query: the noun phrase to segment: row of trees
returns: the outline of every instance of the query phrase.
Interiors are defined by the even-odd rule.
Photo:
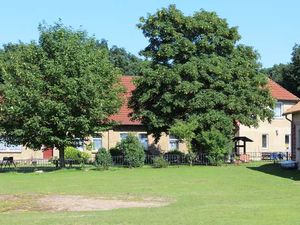
[[[293,49],[292,54],[291,61],[290,63],[274,65],[273,67],[265,69],[262,70],[267,74],[274,80],[290,91],[297,96],[300,97],[300,46],[296,44]]]
[[[118,111],[121,104],[120,96],[123,90],[118,80],[121,73],[140,75],[136,81],[136,87],[129,105],[134,109],[133,118],[141,120],[149,132],[158,140],[162,132],[173,133],[188,142],[189,150],[214,151],[210,146],[219,146],[218,152],[228,151],[235,129],[234,122],[239,121],[246,126],[256,126],[259,120],[272,119],[273,100],[265,86],[268,78],[261,72],[257,53],[250,47],[238,44],[240,37],[236,27],[230,27],[225,19],[219,18],[215,13],[202,10],[191,16],[186,16],[173,5],[141,18],[138,26],[150,43],[140,54],[147,59],[143,61],[117,47],[108,48],[106,43],[89,36],[85,31],[71,29],[60,22],[52,26],[44,25],[39,26],[40,37],[38,42],[11,44],[6,44],[0,53],[0,76],[2,80],[0,91],[2,98],[0,110],[0,132],[7,142],[14,144],[22,144],[34,149],[39,149],[41,145],[58,147],[60,151],[61,166],[64,166],[64,150],[66,146],[74,145],[74,137],[83,138],[97,131],[102,131],[115,124],[106,118]]]

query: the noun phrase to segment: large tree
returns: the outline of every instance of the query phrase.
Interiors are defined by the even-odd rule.
[[[215,13],[202,10],[190,16],[186,16],[173,5],[166,7],[151,15],[149,14],[146,18],[142,17],[138,26],[149,41],[149,45],[140,53],[150,61],[150,66],[143,71],[143,75],[136,80],[136,89],[130,102],[131,106],[134,110],[133,117],[140,120],[158,140],[162,132],[169,132],[170,128],[182,131],[177,133],[191,133],[193,146],[201,147],[201,137],[204,131],[217,130],[223,133],[228,139],[234,135],[234,121],[238,121],[242,124],[249,126],[257,126],[259,120],[272,119],[273,99],[266,88],[267,78],[260,70],[260,65],[258,61],[258,54],[250,47],[238,44],[240,37],[236,27],[229,27],[225,19],[219,18]],[[181,126],[186,124],[185,129]]]
[[[21,144],[33,149],[40,149],[42,144],[50,147],[54,146],[59,149],[60,165],[64,167],[64,148],[69,145],[74,145],[75,138],[81,139],[95,132],[103,130],[110,124],[107,118],[118,111],[121,104],[119,96],[122,89],[118,82],[120,72],[109,62],[109,53],[105,48],[101,47],[96,39],[88,36],[85,31],[69,28],[59,22],[52,26],[44,25],[39,26],[40,37],[38,43],[34,42],[27,44],[21,42],[17,44],[8,44],[4,46],[4,52],[0,59],[0,73],[4,82],[0,86],[1,96],[4,98],[0,108],[0,125],[2,132],[2,136],[9,144]]]

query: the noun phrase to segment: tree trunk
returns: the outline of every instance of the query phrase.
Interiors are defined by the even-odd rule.
[[[64,149],[65,149],[64,146],[59,146],[59,158],[60,168],[64,168],[65,166],[65,162],[64,155],[65,155],[64,152],[65,154]]]

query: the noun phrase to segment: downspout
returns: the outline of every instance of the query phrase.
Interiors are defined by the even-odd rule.
[[[296,150],[296,149],[293,148],[295,147],[294,144],[295,144],[294,141],[294,135],[295,135],[297,134],[293,134],[293,122],[292,120],[288,118],[288,114],[284,114],[286,120],[288,120],[291,124],[291,137],[290,135],[291,139],[291,159],[293,159],[293,155]],[[287,158],[288,160],[288,155]]]
[[[285,116],[286,120],[287,120],[292,123],[292,120],[287,117],[288,115],[289,114],[285,114]]]

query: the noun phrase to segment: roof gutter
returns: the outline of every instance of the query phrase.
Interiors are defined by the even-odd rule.
[[[284,115],[286,119],[287,120],[292,123],[292,120],[287,117],[288,115],[289,114],[284,114]]]

